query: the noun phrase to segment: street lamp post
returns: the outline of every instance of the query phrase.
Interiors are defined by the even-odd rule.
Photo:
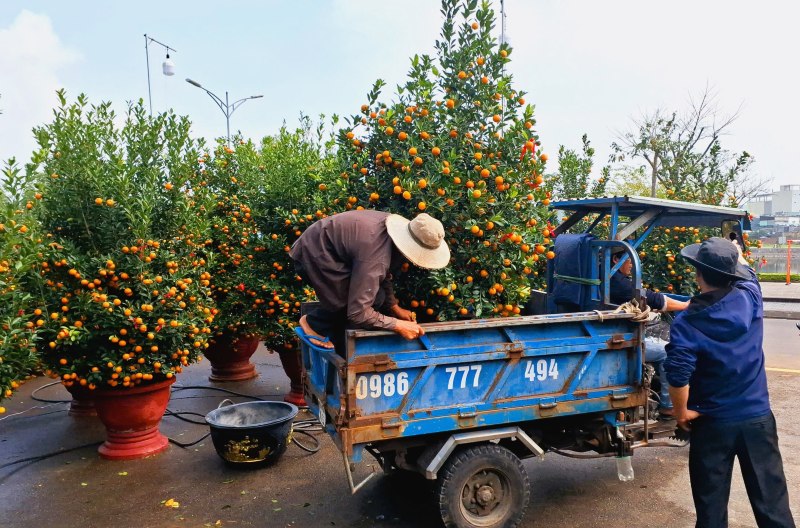
[[[228,91],[225,92],[225,101],[204,87],[199,83],[187,77],[186,82],[205,91],[214,101],[222,111],[226,118],[227,138],[228,147],[230,144],[230,117],[236,109],[246,101],[252,99],[262,98],[264,95],[256,95],[243,98],[229,104]]]
[[[148,94],[150,113],[152,116],[152,102],[150,78],[149,55],[149,43],[154,42],[162,46],[166,49],[166,58],[162,65],[162,71],[165,76],[170,76],[174,75],[174,64],[171,59],[169,53],[171,51],[176,53],[176,50],[157,40],[144,33],[146,52],[147,78],[148,82]]]

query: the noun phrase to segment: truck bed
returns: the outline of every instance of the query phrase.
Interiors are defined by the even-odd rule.
[[[389,331],[348,330],[346,359],[332,351],[321,353],[303,346],[307,400],[345,455],[354,455],[354,447],[417,436],[529,422],[535,420],[632,408],[646,403],[646,392],[642,386],[641,326],[626,313],[588,312],[580,313],[459,321],[424,325],[427,339],[408,341]]]

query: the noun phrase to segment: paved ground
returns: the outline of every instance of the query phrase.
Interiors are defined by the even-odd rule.
[[[796,321],[780,319],[765,319],[764,329],[765,337],[766,362],[767,367],[800,370],[800,331],[795,325]]]
[[[782,283],[762,282],[761,285],[763,295],[765,300],[780,299],[791,299],[800,301],[800,283],[796,282],[789,284]]]
[[[237,470],[224,466],[208,440],[186,451],[172,445],[166,453],[134,462],[111,462],[100,459],[91,446],[35,462],[0,468],[0,527],[30,528],[46,526],[102,528],[113,526],[134,526],[158,528],[219,526],[236,527],[399,527],[432,528],[440,526],[425,481],[378,477],[354,497],[349,494],[339,453],[328,438],[320,435],[322,450],[311,456],[292,445],[275,467],[252,471]],[[651,448],[638,451],[634,459],[635,481],[618,482],[613,459],[573,460],[550,454],[542,461],[525,461],[532,483],[532,501],[522,525],[526,528],[593,528],[599,526],[625,527],[643,525],[681,528],[694,526],[687,470],[688,449]],[[94,419],[68,417],[65,403],[45,404],[31,401],[30,392],[51,380],[39,379],[25,385],[20,395],[8,403],[9,413],[0,422],[0,466],[21,459],[100,441],[104,437],[101,425]],[[800,374],[800,337],[793,321],[767,320],[765,332],[769,381],[795,516],[800,521],[800,424],[795,419],[794,406]],[[278,398],[289,386],[276,357],[260,350],[254,358],[261,376],[256,380],[224,387],[250,394]],[[169,408],[205,412],[214,408],[226,396],[199,390],[175,392]],[[738,528],[755,526],[739,474],[735,474],[731,502],[731,527]],[[167,417],[161,431],[184,443],[202,436],[208,429]],[[181,374],[179,384],[208,386],[208,365],[206,361]],[[39,396],[56,399],[68,396],[60,386],[40,391]],[[165,508],[161,502],[171,498],[179,502],[180,508]],[[357,469],[362,476],[369,470],[364,464]]]
[[[771,318],[800,320],[800,283],[795,282],[790,284],[780,283],[761,283],[764,300],[764,309],[765,317]]]

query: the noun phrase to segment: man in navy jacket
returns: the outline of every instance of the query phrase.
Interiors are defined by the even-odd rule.
[[[787,487],[778,442],[775,420],[770,407],[763,353],[763,307],[760,287],[755,274],[742,257],[741,247],[721,238],[713,238],[683,249],[680,254],[696,268],[696,279],[701,293],[691,299],[688,309],[677,316],[672,326],[665,367],[678,426],[691,431],[689,470],[698,528],[728,527],[727,511],[734,457],[738,457],[749,499],[759,527],[789,528],[795,526],[789,506]]]

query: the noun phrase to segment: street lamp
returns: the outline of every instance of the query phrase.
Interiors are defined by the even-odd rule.
[[[223,102],[221,98],[217,96],[197,82],[187,77],[186,82],[205,91],[214,101],[222,111],[226,118],[227,134],[227,142],[230,147],[230,117],[234,111],[246,101],[252,99],[262,98],[264,95],[256,95],[243,98],[231,104],[228,103],[228,91],[225,92],[225,101]]]
[[[149,43],[154,42],[162,46],[166,49],[166,58],[162,65],[162,71],[165,76],[170,76],[174,75],[174,64],[170,57],[169,52],[176,52],[176,50],[157,40],[144,33],[146,52],[147,69],[148,91],[150,113],[152,116],[152,101],[150,79],[149,56]]]

